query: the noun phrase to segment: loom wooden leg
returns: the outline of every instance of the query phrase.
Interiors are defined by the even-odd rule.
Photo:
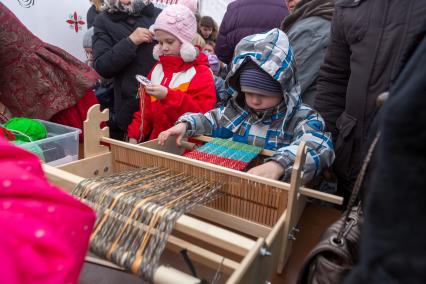
[[[306,150],[304,141],[299,146],[298,151],[295,162],[293,166],[287,205],[286,213],[287,217],[285,221],[284,228],[284,232],[282,241],[282,245],[281,249],[279,253],[279,260],[277,270],[278,273],[281,274],[285,265],[287,260],[290,253],[292,243],[295,238],[294,235],[294,229],[297,222],[298,211],[297,207],[298,199],[300,188],[302,181],[302,169],[305,162],[306,154]]]

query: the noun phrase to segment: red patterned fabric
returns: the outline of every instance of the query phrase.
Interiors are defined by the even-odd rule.
[[[5,123],[10,119],[12,118],[12,115],[10,111],[5,105],[0,102],[0,123],[4,124]]]
[[[42,41],[31,33],[4,4],[0,3],[0,21],[1,25],[0,34],[0,101],[11,111],[14,116],[22,116],[47,120],[59,112],[70,107],[74,106],[96,82],[98,78],[97,73],[88,66],[63,50]]]

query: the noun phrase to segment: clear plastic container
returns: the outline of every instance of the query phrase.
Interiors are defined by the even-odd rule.
[[[37,120],[43,123],[47,130],[47,138],[19,145],[20,146],[38,155],[46,163],[53,166],[57,166],[78,160],[79,142],[79,135],[82,131],[80,129],[42,120]]]

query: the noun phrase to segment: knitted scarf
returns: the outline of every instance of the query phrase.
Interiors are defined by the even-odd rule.
[[[301,0],[296,6],[293,13],[285,18],[281,25],[282,30],[287,33],[290,29],[296,22],[309,17],[317,16],[325,19],[331,21],[333,13],[334,7],[334,0]]]
[[[151,0],[130,0],[130,3],[127,5],[122,4],[120,0],[106,0],[103,5],[103,10],[108,12],[109,13],[123,12],[129,15],[136,16],[140,15],[140,14],[145,7],[151,3]]]

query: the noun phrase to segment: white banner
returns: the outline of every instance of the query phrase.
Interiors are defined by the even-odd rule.
[[[1,0],[20,20],[31,32],[44,41],[61,48],[83,61],[87,60],[82,45],[83,36],[87,29],[86,19],[87,11],[91,5],[89,0]]]
[[[83,61],[87,59],[82,46],[83,35],[87,30],[87,12],[91,5],[90,0],[1,0],[18,18],[29,30],[42,40],[46,42],[59,47]],[[200,0],[201,11],[201,15],[208,15],[214,18],[216,22],[220,25],[227,6],[233,0]],[[153,3],[158,7],[163,8],[166,6],[180,1],[178,0],[154,0]]]
[[[219,27],[226,11],[227,5],[234,0],[201,0],[201,11],[200,11],[202,16],[210,16],[215,20],[218,25]]]

